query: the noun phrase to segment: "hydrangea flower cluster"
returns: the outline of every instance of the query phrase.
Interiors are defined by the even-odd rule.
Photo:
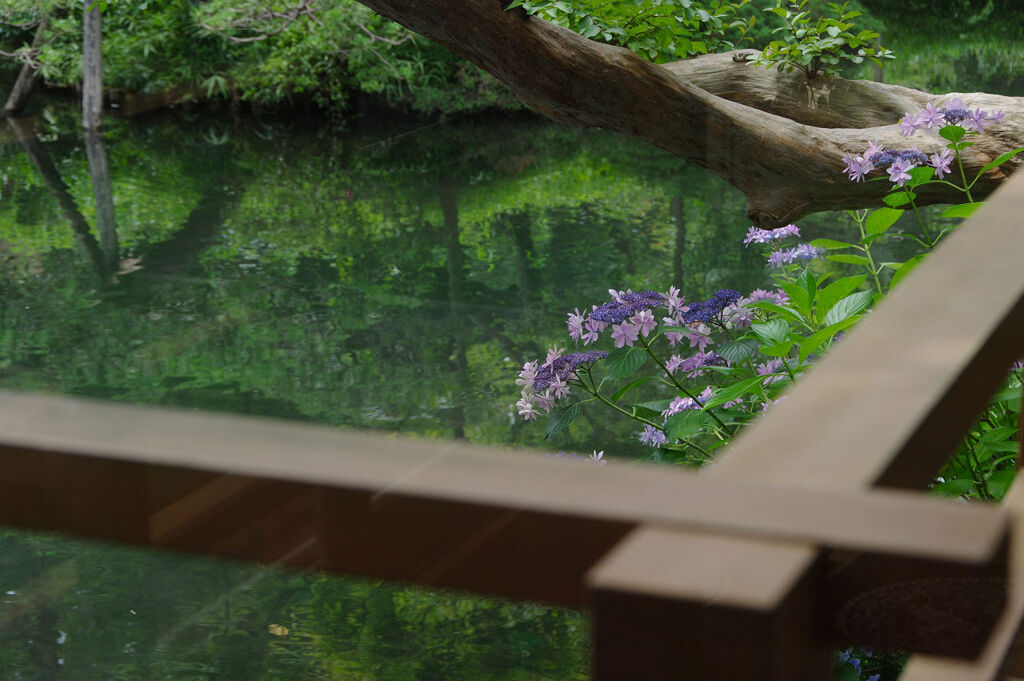
[[[754,226],[750,227],[743,242],[744,246],[751,243],[762,244],[768,243],[792,236],[800,236],[799,228],[794,224],[790,224],[783,227],[771,230],[760,229]]]
[[[768,266],[775,268],[779,268],[787,264],[791,264],[803,260],[810,260],[816,258],[823,257],[826,252],[824,248],[811,245],[812,244],[803,243],[790,248],[777,250],[771,253],[768,259]]]
[[[990,113],[977,108],[972,110],[966,107],[959,97],[954,97],[942,108],[937,108],[931,103],[927,104],[922,110],[916,113],[907,112],[900,122],[901,130],[904,137],[911,137],[918,129],[930,130],[948,125],[958,125],[970,132],[983,133],[988,125],[1001,121],[1005,114],[1001,111]]]
[[[930,156],[917,149],[900,150],[882,147],[874,142],[869,142],[868,148],[860,155],[846,156],[842,159],[846,165],[843,171],[851,181],[863,181],[871,171],[885,169],[891,181],[901,187],[911,179],[910,170],[928,165],[935,169],[935,176],[940,180],[951,173],[950,166],[955,157],[947,148]],[[908,138],[921,129],[927,130],[940,129],[946,125],[958,125],[969,132],[982,134],[988,125],[999,122],[1005,115],[1002,111],[991,113],[979,109],[969,110],[959,98],[953,98],[941,109],[930,103],[917,113],[907,112],[899,122],[903,136]]]
[[[589,367],[598,361],[607,357],[608,353],[594,350],[580,353],[561,354],[563,350],[556,345],[549,352],[544,364],[539,367],[537,361],[525,363],[515,384],[522,386],[521,398],[516,404],[518,412],[526,420],[532,420],[536,418],[540,410],[549,411],[555,400],[568,395],[570,382],[579,380],[577,370],[581,367]]]

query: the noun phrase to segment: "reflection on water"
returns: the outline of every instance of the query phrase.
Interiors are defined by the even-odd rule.
[[[608,288],[685,286],[693,296],[724,285],[751,289],[763,283],[758,258],[735,247],[746,226],[742,199],[713,179],[629,140],[516,118],[466,120],[405,135],[413,121],[362,122],[347,130],[211,119],[111,122],[106,139],[81,139],[55,109],[41,119],[14,121],[1,151],[0,252],[0,387],[262,415],[455,438],[642,456],[628,424],[583,417],[554,442],[543,443],[543,430],[512,419],[515,369],[563,337],[564,312],[603,298]],[[551,608],[110,547],[6,530],[0,542],[0,666],[19,679],[467,679],[580,679],[586,676],[585,621],[575,614]]]

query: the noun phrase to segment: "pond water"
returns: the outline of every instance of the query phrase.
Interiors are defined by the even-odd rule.
[[[480,442],[644,459],[633,425],[588,414],[546,443],[542,426],[513,418],[518,366],[565,340],[565,312],[606,300],[608,288],[681,288],[693,299],[725,286],[747,292],[768,282],[760,255],[739,245],[748,225],[743,197],[716,178],[641,143],[607,133],[564,128],[526,116],[462,117],[438,125],[374,110],[344,123],[178,111],[132,120],[108,120],[105,141],[110,177],[95,176],[113,197],[113,217],[96,208],[88,148],[78,131],[78,111],[62,102],[44,102],[34,116],[0,130],[0,388],[276,417]],[[13,530],[0,530],[0,669],[4,679],[135,680],[372,679],[382,681],[564,681],[587,678],[587,621],[577,613],[536,605],[102,545]],[[801,223],[810,238],[845,230],[842,218],[826,216]]]
[[[761,258],[738,245],[746,226],[743,198],[723,183],[647,146],[618,136],[555,126],[527,116],[475,117],[435,125],[378,111],[337,126],[309,120],[243,119],[185,112],[108,122],[104,149],[89,149],[77,130],[77,111],[57,102],[7,128],[0,151],[0,288],[0,388],[305,420],[439,437],[637,458],[646,456],[630,424],[588,416],[546,443],[542,426],[513,419],[518,367],[557,341],[565,345],[565,312],[606,299],[608,288],[665,288],[675,282],[696,296],[726,285],[750,290],[766,281]],[[0,546],[0,666],[11,679],[144,679],[585,679],[587,623],[580,615],[546,607],[128,549],[16,531],[2,531]],[[114,209],[113,219],[96,208],[89,156],[106,155]]]

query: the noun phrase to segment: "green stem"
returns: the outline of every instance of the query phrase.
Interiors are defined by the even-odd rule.
[[[703,403],[680,383],[661,360],[651,349],[646,339],[640,336],[640,343],[647,353],[657,364],[679,390],[703,409]],[[726,425],[717,415],[710,411],[704,411],[723,428],[728,429]]]
[[[974,203],[970,190],[972,185],[967,182],[963,164],[959,150],[954,150],[956,158],[963,184],[962,188],[966,195],[969,202]]]
[[[862,252],[864,252],[869,264],[869,270],[879,294],[884,295],[883,289],[878,276],[878,271],[870,251],[870,244],[861,247]],[[849,213],[856,223],[860,232],[862,244],[866,238],[865,222],[867,215],[867,211],[859,212],[850,211]]]

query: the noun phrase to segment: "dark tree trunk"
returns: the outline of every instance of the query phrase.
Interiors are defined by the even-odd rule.
[[[97,230],[100,236],[100,243],[106,270],[111,273],[117,271],[120,262],[118,238],[112,194],[112,187],[107,155],[103,141],[102,134],[96,131],[86,130],[85,143],[95,199]]]
[[[871,141],[900,149],[907,145],[896,124],[899,117],[932,101],[940,104],[944,97],[876,82],[823,78],[810,81],[796,73],[786,74],[748,64],[741,53],[720,54],[664,65],[652,64],[626,49],[598,43],[517,10],[505,11],[497,0],[359,0],[372,9],[445,46],[503,80],[529,107],[555,120],[578,125],[600,127],[633,135],[716,173],[746,194],[750,219],[765,226],[784,224],[813,212],[879,205],[890,186],[885,182],[849,183],[842,174],[842,156],[861,153]],[[963,96],[972,107],[1006,111],[1006,119],[964,153],[965,166],[971,177],[996,156],[1024,144],[1024,99],[977,93]],[[1023,155],[985,175],[974,189],[975,198],[986,196],[1024,161]],[[917,203],[959,202],[962,194],[935,184],[921,189]],[[941,138],[920,136],[913,141],[926,153],[935,153],[946,143]]]
[[[82,82],[83,98],[83,127],[87,130],[98,130],[102,123],[102,87],[103,83],[102,66],[102,15],[98,6],[89,10],[90,0],[83,0],[84,5],[83,24],[83,78]]]
[[[22,66],[12,89],[3,109],[3,115],[8,116],[15,115],[21,112],[24,108],[35,82],[37,70],[32,63],[26,62]],[[48,27],[48,18],[44,16],[39,22],[31,47],[33,54],[38,50],[42,42],[42,37]]]
[[[8,118],[9,125],[42,179],[44,184],[53,195],[63,215],[68,221],[80,248],[102,277],[106,274],[103,254],[95,238],[91,232],[89,224],[79,210],[67,187],[46,151],[40,143],[34,132],[30,121]]]
[[[465,439],[465,403],[469,387],[467,353],[467,337],[464,289],[464,270],[463,255],[460,241],[457,196],[457,189],[453,181],[445,177],[439,188],[439,196],[443,220],[443,237],[446,253],[446,268],[448,283],[448,316],[449,330],[453,343],[451,357],[456,376],[452,407],[452,436],[457,439]]]

